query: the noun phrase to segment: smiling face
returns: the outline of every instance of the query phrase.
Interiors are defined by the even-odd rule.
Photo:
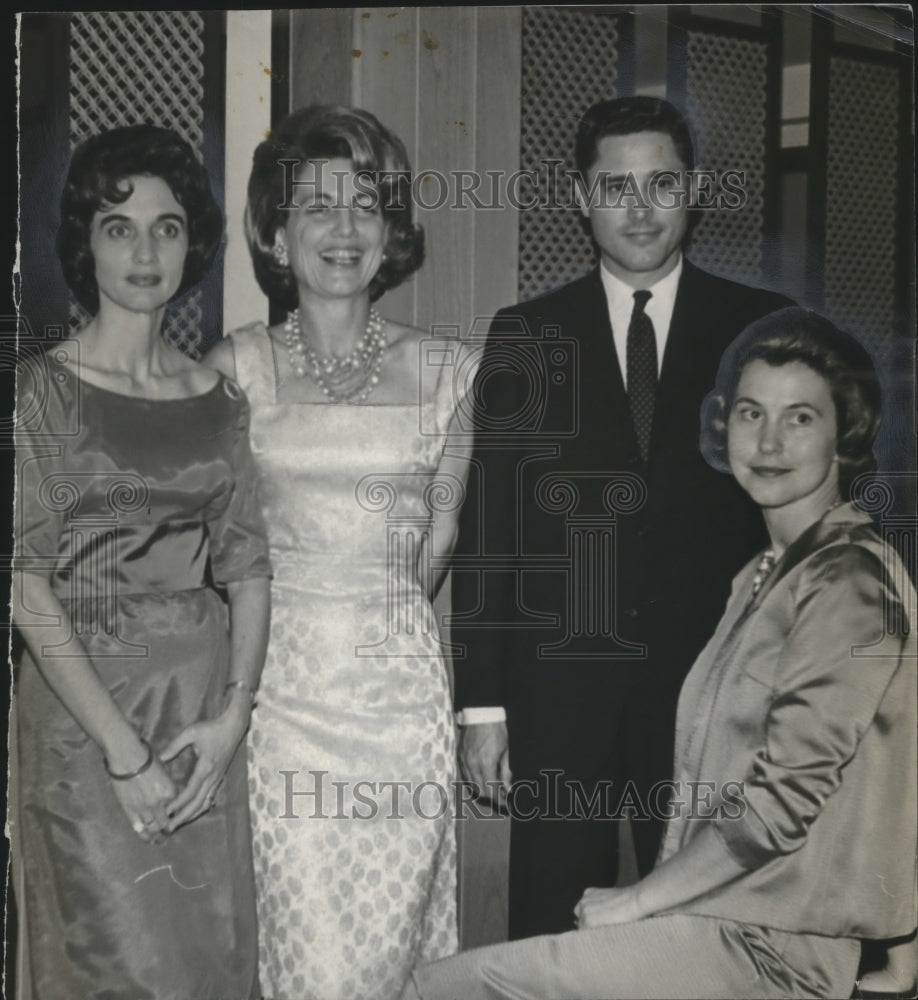
[[[375,193],[368,191],[365,179],[357,181],[350,159],[334,158],[326,161],[307,161],[298,182],[296,196],[299,208],[290,212],[286,224],[278,233],[278,239],[286,246],[291,267],[301,295],[314,295],[324,298],[352,297],[366,293],[382,262],[386,239],[386,229]]]
[[[730,466],[737,481],[764,510],[767,519],[770,512],[798,519],[801,530],[820,517],[825,510],[839,500],[836,410],[827,380],[802,362],[795,361],[775,367],[760,359],[749,362],[740,376],[727,426],[727,447]]]
[[[588,170],[588,189],[597,191],[588,204],[581,203],[582,214],[589,219],[594,237],[600,248],[603,266],[611,273],[634,288],[646,288],[667,275],[676,266],[687,227],[688,217],[684,199],[672,195],[666,190],[680,178],[687,168],[681,160],[669,135],[661,132],[640,132],[621,136],[606,136],[597,143],[597,160]]]
[[[141,175],[127,178],[122,189],[132,188],[130,196],[119,204],[102,206],[93,217],[90,234],[90,246],[95,262],[95,275],[99,290],[100,309],[113,305],[132,312],[151,312],[164,306],[173,296],[181,284],[188,247],[187,216],[166,182],[160,177]]]

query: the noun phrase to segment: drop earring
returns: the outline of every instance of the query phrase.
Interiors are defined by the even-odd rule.
[[[272,248],[272,255],[277,264],[283,268],[289,268],[289,260],[287,248],[285,244],[278,236]]]

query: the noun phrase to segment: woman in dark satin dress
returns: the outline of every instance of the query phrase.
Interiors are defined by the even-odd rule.
[[[160,336],[165,305],[203,277],[219,244],[223,223],[205,172],[186,143],[169,130],[143,125],[117,129],[89,140],[75,152],[62,202],[59,253],[70,288],[93,318],[81,331],[20,365],[16,432],[18,480],[14,617],[25,645],[17,662],[15,696],[18,751],[17,808],[10,813],[22,932],[19,972],[24,994],[45,1000],[242,1000],[258,995],[253,894],[243,739],[264,657],[269,611],[269,564],[248,442],[248,404],[235,383],[194,363]],[[228,609],[212,584],[226,589]]]

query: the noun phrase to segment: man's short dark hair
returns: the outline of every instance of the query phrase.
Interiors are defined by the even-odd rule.
[[[598,144],[603,138],[647,132],[659,132],[669,135],[686,171],[694,169],[694,150],[690,131],[684,118],[674,105],[659,98],[644,96],[633,96],[602,101],[591,106],[580,119],[576,136],[575,149],[576,166],[583,178],[598,158]]]
[[[196,157],[190,145],[172,130],[148,124],[139,124],[111,129],[86,140],[74,152],[61,202],[61,220],[57,243],[58,254],[67,283],[82,306],[94,315],[99,310],[99,291],[95,275],[95,259],[89,244],[93,217],[105,205],[121,204],[132,195],[132,186],[126,182],[131,176],[150,176],[162,179],[187,214],[188,246],[181,282],[173,298],[180,296],[200,281],[210,267],[223,234],[223,217],[219,206],[213,196],[207,171]]]

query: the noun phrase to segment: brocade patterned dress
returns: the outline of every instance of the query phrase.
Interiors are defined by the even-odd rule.
[[[187,725],[219,714],[230,663],[226,606],[209,580],[222,584],[271,573],[248,439],[248,405],[236,383],[222,377],[207,393],[188,399],[148,400],[108,391],[80,379],[66,363],[74,344],[65,342],[21,368],[16,439],[19,476],[16,534],[18,568],[48,575],[101,679],[140,736],[159,752]],[[51,689],[24,648],[16,664],[15,701],[18,736],[18,809],[9,816],[23,885],[19,905],[27,947],[26,969],[35,1000],[245,1000],[258,995],[255,917],[244,750],[237,751],[211,810],[155,845],[139,839],[116,798],[99,750]],[[194,765],[190,747],[165,767],[180,788]],[[49,654],[67,657],[67,645]]]
[[[421,405],[278,403],[273,349],[264,326],[257,324],[232,334],[237,375],[252,404],[252,448],[259,471],[273,567],[271,639],[249,738],[250,790],[260,937],[260,975],[264,996],[275,1000],[395,1000],[416,964],[452,954],[457,949],[455,848],[452,797],[455,762],[454,729],[448,679],[433,612],[417,574],[418,545],[436,505],[458,502],[449,482],[435,478],[455,403],[448,374],[432,383]]]

